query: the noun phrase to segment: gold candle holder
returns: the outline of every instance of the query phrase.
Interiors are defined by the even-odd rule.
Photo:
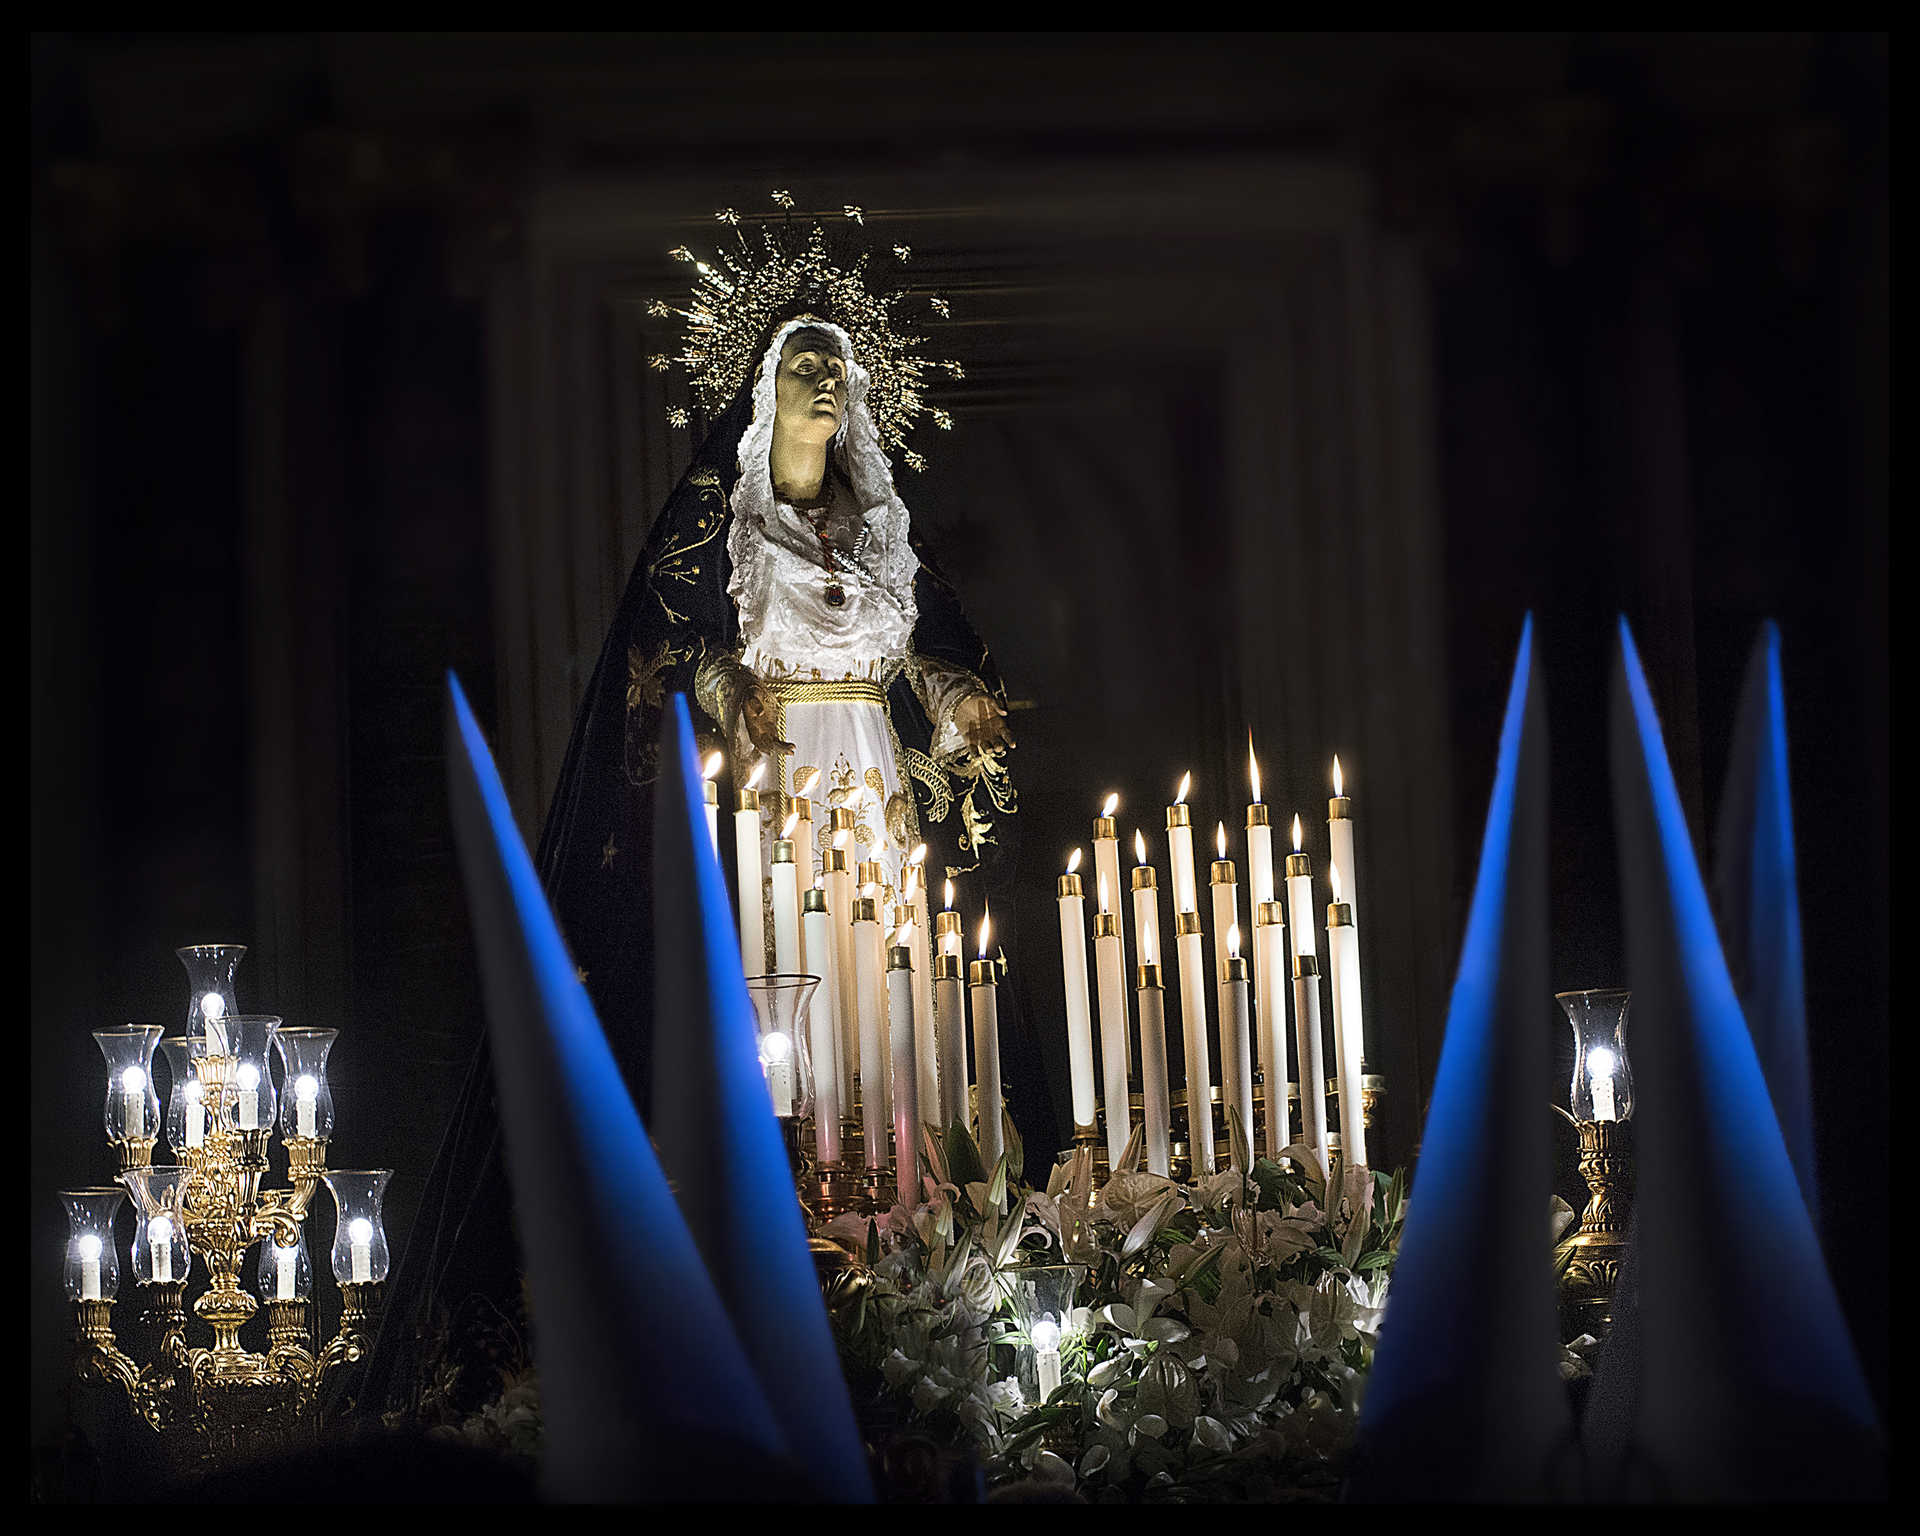
[[[1263,802],[1256,802],[1248,805],[1245,825],[1249,830],[1261,827],[1271,827],[1269,807]]]
[[[306,1348],[310,1342],[310,1302],[296,1298],[268,1300],[265,1305],[269,1349]]]
[[[1589,1200],[1571,1242],[1573,1254],[1561,1278],[1561,1301],[1570,1325],[1603,1338],[1612,1323],[1612,1305],[1626,1248],[1633,1183],[1628,1122],[1577,1120],[1580,1172],[1589,1189]]]

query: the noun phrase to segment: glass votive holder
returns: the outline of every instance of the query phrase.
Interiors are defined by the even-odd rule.
[[[159,1102],[152,1083],[152,1057],[164,1030],[158,1024],[130,1024],[92,1032],[108,1066],[104,1121],[107,1137],[111,1143],[150,1141],[158,1138],[160,1127]]]
[[[67,1297],[74,1302],[112,1301],[117,1295],[120,1271],[114,1227],[118,1212],[126,1197],[126,1189],[102,1187],[60,1192],[71,1226],[66,1246],[63,1277]]]
[[[280,1096],[280,1133],[283,1141],[329,1139],[334,1126],[334,1105],[326,1071],[327,1056],[339,1033],[335,1029],[282,1026],[273,1038],[283,1066]]]
[[[337,1212],[336,1231],[330,1255],[335,1280],[344,1285],[384,1282],[389,1270],[389,1252],[380,1209],[392,1170],[329,1170],[322,1175],[334,1198]]]
[[[191,1258],[187,1225],[181,1208],[188,1169],[172,1166],[153,1166],[128,1171],[121,1176],[135,1202],[136,1220],[132,1254],[134,1279],[140,1284],[185,1283],[189,1277]]]
[[[175,951],[190,977],[190,992],[185,1031],[188,1038],[209,1042],[205,1054],[216,1057],[228,1054],[224,1040],[224,1019],[239,1010],[233,977],[247,950],[245,945],[216,943],[186,946]]]

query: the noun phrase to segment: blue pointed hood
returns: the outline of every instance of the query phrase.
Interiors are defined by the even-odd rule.
[[[1768,621],[1755,643],[1743,686],[1718,825],[1714,891],[1727,960],[1802,1194],[1818,1227],[1818,1211],[1801,932],[1778,627]]]
[[[452,821],[473,924],[519,1234],[532,1296],[546,1433],[545,1474],[549,1493],[564,1500],[689,1498],[688,1447],[728,1446],[750,1466],[782,1463],[788,1448],[670,1191],[537,880],[489,751],[457,679],[450,675],[447,738]]]
[[[744,985],[727,890],[708,835],[693,732],[685,697],[676,694],[663,714],[655,811],[655,1117],[662,1157],[691,1230],[789,1445],[829,1497],[847,1502],[873,1497],[866,1454],[854,1419],[796,1197],[794,1179],[760,1065],[752,1007]]]
[[[1637,1092],[1635,1254],[1638,1273],[1639,1379],[1622,1496],[1705,1499],[1843,1498],[1868,1496],[1884,1473],[1872,1404],[1811,1223],[1717,933],[1640,659],[1622,618],[1612,695],[1611,762],[1633,1010],[1628,1039]]]
[[[1574,1427],[1557,1368],[1556,1307],[1545,1234],[1551,1191],[1551,1119],[1541,1099],[1551,1073],[1552,993],[1548,978],[1546,717],[1529,616],[1522,634],[1509,694],[1474,894],[1384,1330],[1364,1404],[1356,1496],[1387,1499],[1524,1500],[1554,1496],[1568,1488]]]

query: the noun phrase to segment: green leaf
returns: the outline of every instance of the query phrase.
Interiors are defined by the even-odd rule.
[[[1024,1171],[1024,1147],[1009,1110],[1003,1105],[1002,1114],[1004,1143],[1008,1178],[1015,1183],[1019,1183]]]
[[[952,1183],[962,1187],[971,1183],[986,1183],[987,1177],[977,1143],[964,1125],[957,1119],[946,1131],[946,1156]]]
[[[930,1122],[922,1122],[921,1129],[922,1154],[926,1161],[928,1169],[937,1183],[949,1183],[948,1162],[941,1136],[935,1125]]]
[[[1143,1156],[1145,1124],[1143,1119],[1134,1123],[1130,1136],[1117,1163],[1110,1170],[1110,1175],[1136,1171]]]
[[[878,1264],[881,1255],[876,1221],[870,1217],[868,1225],[868,1231],[866,1249],[866,1262],[871,1267]]]
[[[1356,1272],[1363,1272],[1384,1267],[1392,1261],[1393,1256],[1388,1250],[1376,1249],[1363,1254],[1353,1267]]]
[[[1252,1165],[1251,1144],[1248,1129],[1240,1117],[1237,1106],[1229,1104],[1227,1111],[1231,1153],[1234,1166],[1240,1169],[1249,1169]]]
[[[997,1211],[1004,1205],[1007,1194],[1010,1150],[998,1160],[986,1193],[986,1202],[989,1209]]]

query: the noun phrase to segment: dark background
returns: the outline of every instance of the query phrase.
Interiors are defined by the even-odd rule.
[[[928,474],[901,485],[996,651],[1014,696],[1025,854],[1016,956],[1029,1025],[1007,1048],[1014,1109],[1037,1150],[1067,1131],[1050,876],[1112,787],[1152,838],[1179,772],[1195,770],[1199,828],[1241,820],[1245,727],[1255,727],[1277,825],[1298,808],[1320,842],[1327,757],[1341,750],[1360,824],[1371,1062],[1388,1074],[1387,1158],[1410,1159],[1434,1066],[1520,617],[1538,616],[1552,717],[1556,985],[1608,985],[1623,975],[1604,739],[1611,615],[1634,621],[1700,850],[1708,852],[1742,666],[1763,617],[1783,625],[1827,1249],[1869,1373],[1884,1402],[1887,1363],[1889,46],[1880,36],[572,37],[101,34],[31,41],[31,1169],[28,1249],[36,1444],[56,1433],[65,1407],[58,1189],[107,1178],[91,1028],[132,1018],[178,1024],[182,942],[245,940],[241,1003],[338,1029],[336,1165],[395,1167],[389,1226],[399,1241],[480,1018],[441,790],[441,673],[454,666],[494,736],[523,827],[536,831],[570,715],[633,555],[690,445],[663,426],[677,386],[644,366],[670,344],[643,304],[683,289],[668,246],[714,244],[713,207],[760,211],[776,185],[821,210],[852,200],[955,310],[929,348],[969,364]]]

